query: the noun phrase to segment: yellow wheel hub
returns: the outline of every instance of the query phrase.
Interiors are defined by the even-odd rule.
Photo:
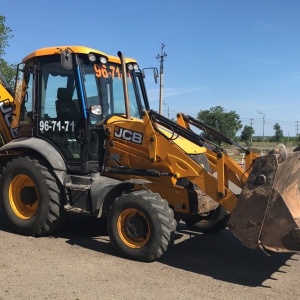
[[[146,217],[143,213],[136,209],[131,208],[123,211],[120,215],[118,219],[117,224],[118,233],[121,239],[128,247],[136,249],[141,248],[146,245],[150,237],[150,227]]]
[[[38,205],[37,196],[37,192],[33,180],[28,176],[24,174],[19,174],[13,178],[9,186],[9,202],[12,209],[16,216],[20,218],[25,220],[29,219],[33,217],[37,210]]]

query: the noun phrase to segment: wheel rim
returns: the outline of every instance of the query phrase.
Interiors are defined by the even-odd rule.
[[[147,244],[150,237],[150,227],[146,217],[143,213],[136,209],[131,208],[123,211],[120,215],[118,219],[117,226],[119,235],[121,239],[128,247],[133,248],[140,248]]]
[[[13,178],[9,186],[9,202],[12,209],[16,216],[24,220],[32,218],[36,212],[38,207],[37,194],[34,182],[30,177],[24,174],[19,174]]]

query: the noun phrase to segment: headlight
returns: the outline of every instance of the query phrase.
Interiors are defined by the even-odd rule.
[[[99,105],[94,105],[90,107],[90,112],[95,115],[101,115],[102,113],[102,107]]]
[[[127,67],[129,71],[133,70],[137,70],[138,69],[138,65],[136,64],[128,64]]]
[[[101,56],[100,59],[100,61],[102,64],[106,64],[107,62],[107,58],[103,56]]]
[[[95,62],[96,61],[96,57],[93,53],[89,53],[88,56],[88,57],[91,62]]]

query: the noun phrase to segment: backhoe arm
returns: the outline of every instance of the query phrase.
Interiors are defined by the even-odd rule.
[[[1,146],[7,143],[13,139],[16,133],[16,130],[11,129],[11,124],[13,108],[14,93],[12,89],[8,84],[3,76],[0,71],[0,144]]]

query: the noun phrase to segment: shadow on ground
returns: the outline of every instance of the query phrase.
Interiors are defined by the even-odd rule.
[[[284,272],[280,268],[284,266],[289,266],[289,260],[295,260],[296,255],[289,253],[272,254],[270,257],[260,250],[253,250],[246,247],[227,229],[217,234],[210,235],[208,234],[199,234],[187,231],[184,226],[179,226],[178,233],[179,237],[184,234],[190,234],[191,237],[178,244],[161,259],[161,263],[180,269],[212,277],[225,282],[229,282],[245,286],[260,286],[269,287],[263,284],[268,279],[276,280],[274,272]]]
[[[276,280],[275,275],[276,272],[284,272],[279,269],[283,266],[289,266],[289,260],[295,260],[296,255],[288,253],[275,254],[268,256],[260,250],[251,250],[242,245],[233,235],[229,230],[225,230],[220,233],[213,235],[206,235],[188,231],[183,224],[179,224],[177,231],[177,239],[175,245],[161,258],[159,262],[166,265],[183,270],[211,277],[226,282],[247,286],[260,286],[269,287],[263,284],[268,279]],[[67,243],[110,255],[119,256],[109,241],[105,220],[100,220],[93,218],[71,215],[66,226],[52,237],[65,239]],[[6,226],[0,223],[0,230],[9,231]]]

